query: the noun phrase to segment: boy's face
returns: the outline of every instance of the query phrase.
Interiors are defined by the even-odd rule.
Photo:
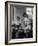
[[[30,24],[30,20],[29,19],[25,17],[24,20],[25,24],[28,24],[26,25]]]

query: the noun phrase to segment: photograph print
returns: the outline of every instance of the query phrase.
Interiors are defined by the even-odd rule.
[[[23,38],[32,38],[33,36],[33,18],[32,20],[33,15],[32,17],[33,12],[33,8],[27,7],[23,7],[22,9],[22,6],[15,6],[13,10],[15,10],[14,17],[12,14],[11,23],[11,27],[12,35],[12,39],[16,39]],[[13,7],[12,5],[11,7]],[[12,10],[12,9],[11,8],[11,10]],[[15,13],[16,13],[16,14],[15,15]]]

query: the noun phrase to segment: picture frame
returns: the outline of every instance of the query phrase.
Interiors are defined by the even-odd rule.
[[[37,3],[30,3],[30,2],[15,2],[15,1],[7,1],[5,2],[5,43],[6,45],[11,45],[11,44],[25,44],[25,43],[36,43],[37,42]],[[33,22],[32,22],[32,26],[31,27],[33,28],[31,29],[29,34],[27,33],[27,34],[25,32],[29,32],[29,31],[26,31],[24,30],[25,32],[24,32],[25,34],[22,33],[23,35],[19,35],[24,37],[19,37],[19,38],[17,37],[18,35],[16,35],[14,34],[15,37],[12,37],[13,36],[12,34],[14,33],[12,33],[13,31],[12,29],[14,28],[10,26],[13,26],[14,24],[17,24],[17,25],[20,23],[23,25],[23,22],[25,22],[26,23],[26,21],[28,20],[27,24],[30,22],[31,19]],[[26,16],[25,16],[26,14],[27,13],[28,17],[26,18],[26,19],[24,19]],[[17,28],[15,27],[14,31],[17,31],[15,30]],[[25,28],[23,28],[23,26],[22,26],[22,29],[25,29]],[[17,19],[16,19],[16,16],[17,16]],[[17,22],[17,20],[20,22]],[[29,20],[27,18],[29,18]],[[19,19],[21,20],[19,21]],[[29,26],[27,26],[28,28]],[[31,32],[32,34],[30,34]],[[26,20],[26,21],[23,20]],[[22,30],[19,30],[22,31]],[[25,13],[25,12],[27,12]],[[24,15],[22,16],[22,15]],[[31,15],[29,16],[29,15]],[[31,30],[33,30],[31,31]],[[19,17],[18,16],[19,16]],[[20,17],[21,16],[21,17]],[[20,18],[19,18],[20,17]],[[22,21],[23,21],[23,22]],[[28,29],[29,30],[29,29]],[[18,31],[19,32],[19,31]],[[17,33],[18,34],[18,33]]]

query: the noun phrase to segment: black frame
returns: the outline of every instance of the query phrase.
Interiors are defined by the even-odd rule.
[[[6,1],[5,4],[5,44],[7,45],[17,44],[21,44],[30,43],[36,43],[37,41],[37,3],[27,2],[18,2],[10,1]],[[10,3],[16,3],[27,4],[32,4],[36,5],[36,41],[29,42],[25,42],[15,43],[11,43],[9,44],[8,41],[8,3],[12,2]]]

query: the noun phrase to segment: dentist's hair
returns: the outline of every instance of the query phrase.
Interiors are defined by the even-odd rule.
[[[28,15],[25,13],[23,13],[23,17],[27,17],[28,19]]]

